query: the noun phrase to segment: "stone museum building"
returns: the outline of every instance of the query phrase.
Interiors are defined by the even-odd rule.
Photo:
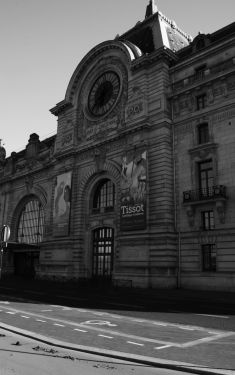
[[[235,291],[235,22],[209,34],[199,34],[193,39],[159,11],[155,2],[151,0],[147,6],[143,19],[123,34],[97,45],[84,56],[71,76],[64,98],[50,110],[58,122],[57,135],[41,140],[36,133],[30,135],[26,148],[6,158],[5,148],[0,147],[0,226],[9,225],[11,229],[10,241],[3,254],[3,273],[53,280],[76,280],[127,287],[156,288],[187,288]]]

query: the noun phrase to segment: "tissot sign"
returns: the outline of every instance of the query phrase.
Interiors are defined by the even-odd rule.
[[[146,229],[146,179],[147,169],[146,150],[144,152],[130,156],[124,156],[122,161],[121,184],[121,193],[120,216],[120,229],[123,231],[129,230]]]

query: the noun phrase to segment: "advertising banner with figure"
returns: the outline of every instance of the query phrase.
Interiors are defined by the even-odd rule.
[[[72,173],[68,172],[57,176],[54,198],[53,217],[53,234],[56,236],[65,236],[69,234],[70,207],[71,197],[71,181]]]
[[[129,157],[125,155],[122,161],[121,184],[121,194],[120,217],[120,229],[124,231],[142,229],[146,229],[146,186],[147,164],[147,153],[145,150],[144,152],[133,155]]]

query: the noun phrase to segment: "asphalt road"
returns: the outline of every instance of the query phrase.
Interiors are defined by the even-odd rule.
[[[220,369],[235,370],[235,319],[233,314],[209,314],[206,310],[193,312],[174,310],[176,304],[166,303],[165,312],[162,300],[159,304],[160,311],[145,309],[140,300],[131,302],[106,297],[103,305],[100,297],[100,303],[103,307],[96,308],[92,306],[92,296],[78,297],[60,294],[54,295],[53,300],[45,302],[46,297],[43,293],[30,290],[21,291],[21,295],[14,296],[14,289],[4,289],[9,293],[0,295],[0,319],[2,327],[10,326],[17,330],[29,331],[33,337],[42,337],[62,342],[82,348],[87,347],[103,352],[118,352],[127,358],[132,355],[138,357],[185,362],[192,364],[192,368],[198,366]]]

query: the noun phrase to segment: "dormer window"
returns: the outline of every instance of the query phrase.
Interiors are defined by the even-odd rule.
[[[209,142],[209,130],[208,123],[203,123],[198,126],[198,144],[201,144]]]

